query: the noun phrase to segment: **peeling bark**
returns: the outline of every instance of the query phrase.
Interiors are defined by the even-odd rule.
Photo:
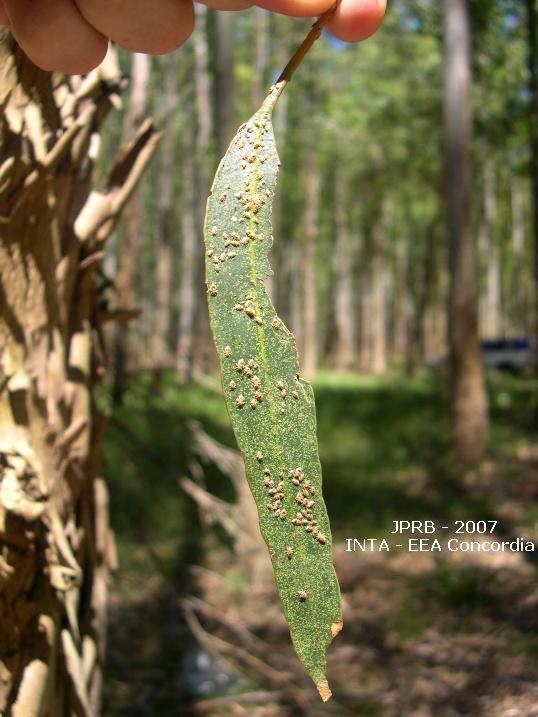
[[[25,716],[99,715],[104,651],[107,581],[114,553],[112,536],[108,524],[106,487],[101,477],[101,443],[105,422],[92,400],[92,391],[106,364],[100,327],[107,318],[96,276],[103,254],[102,249],[154,149],[158,137],[150,123],[145,123],[132,143],[121,151],[102,192],[91,191],[92,171],[98,150],[100,126],[110,110],[119,106],[120,72],[114,53],[110,53],[100,67],[82,79],[41,72],[8,41],[0,47],[0,175],[0,451],[0,713]]]

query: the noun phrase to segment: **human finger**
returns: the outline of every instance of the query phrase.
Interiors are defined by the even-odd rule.
[[[353,42],[363,40],[372,35],[379,27],[383,19],[386,8],[386,0],[342,0],[327,26],[330,32],[343,41]]]
[[[9,25],[9,21],[5,7],[2,0],[0,0],[0,25]]]
[[[74,0],[86,20],[101,33],[114,41],[127,50],[151,54],[162,54],[172,51],[188,39],[193,30],[194,18],[193,4],[191,0],[128,0]]]
[[[253,2],[250,0],[199,0],[209,7],[219,10],[235,11],[240,10],[246,9],[252,6]]]
[[[31,60],[42,69],[81,74],[86,72],[99,64],[105,56],[108,45],[107,39],[83,18],[71,0],[48,0],[44,2],[34,2],[30,0],[3,0],[3,6],[14,37]]]
[[[314,17],[320,15],[331,6],[333,0],[255,0],[255,4],[270,11],[292,16],[297,17]]]

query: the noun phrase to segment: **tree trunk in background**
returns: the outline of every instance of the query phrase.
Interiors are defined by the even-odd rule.
[[[409,376],[413,375],[425,359],[435,357],[435,351],[431,345],[436,341],[431,341],[432,333],[436,328],[436,323],[439,319],[439,315],[435,313],[434,294],[434,286],[436,274],[435,247],[435,235],[433,224],[426,230],[424,253],[419,264],[418,279],[413,280],[414,290],[414,307],[411,325],[411,336],[407,352],[406,371]],[[443,309],[442,314],[446,314]]]
[[[538,25],[538,17],[537,0],[526,0],[527,15],[529,86],[531,98],[531,105],[529,115],[529,129],[531,153],[531,192],[532,231],[534,258],[534,342],[536,362],[535,367],[535,373],[538,378]],[[535,414],[536,421],[538,424],[538,402]]]
[[[3,110],[0,120],[1,160],[0,212],[3,219],[0,240],[0,463],[3,472],[0,487],[0,713],[17,717],[65,717],[82,714],[97,717],[100,707],[106,628],[107,575],[113,556],[113,540],[109,529],[107,489],[101,475],[101,445],[105,421],[93,402],[93,387],[104,370],[101,329],[104,322],[119,316],[107,307],[97,288],[96,274],[103,255],[103,247],[153,151],[158,138],[150,123],[144,124],[132,145],[122,150],[103,191],[89,191],[98,148],[100,125],[112,106],[117,106],[121,73],[111,52],[101,67],[83,78],[41,72],[7,42],[0,49],[0,94]]]
[[[453,423],[453,446],[455,460],[462,465],[476,464],[484,455],[487,433],[487,403],[478,331],[476,277],[476,243],[472,232],[470,207],[471,183],[470,150],[471,131],[470,86],[471,77],[470,60],[470,33],[469,10],[466,0],[444,0],[445,85],[444,92],[447,196],[447,224],[450,252],[450,271],[451,279],[449,304],[451,368],[451,404]]]
[[[266,79],[270,56],[269,31],[269,21],[270,13],[265,9],[256,6],[253,11],[255,14],[255,49],[254,66],[252,90],[252,112],[255,112],[261,105],[268,90]]]
[[[202,288],[205,284],[205,274],[203,229],[207,197],[209,193],[211,180],[210,176],[213,172],[214,155],[210,152],[214,129],[210,89],[211,85],[208,61],[209,54],[208,41],[208,13],[206,4],[195,4],[196,26],[193,36],[194,54],[194,78],[195,86],[197,126],[195,143],[197,159],[196,164],[196,197],[198,208],[197,237],[195,249],[196,278],[198,288],[194,297],[195,305],[194,314],[195,326],[193,339],[195,343],[194,351],[201,360],[197,360],[197,369],[205,373],[214,366],[215,357],[206,301],[202,294]]]
[[[370,337],[371,343],[370,370],[377,374],[384,373],[387,369],[387,317],[388,277],[384,231],[385,227],[385,208],[372,229],[372,273],[370,279],[370,289],[371,293],[370,304],[371,315],[370,320]]]
[[[353,277],[354,252],[352,246],[347,214],[348,208],[346,185],[341,165],[337,159],[335,182],[334,218],[335,230],[334,261],[334,309],[336,336],[334,351],[334,363],[337,370],[346,371],[353,367],[355,360],[356,341],[354,315]]]
[[[511,174],[510,179],[511,240],[510,244],[511,262],[511,270],[506,279],[503,294],[505,298],[505,310],[503,314],[503,332],[508,335],[511,330],[517,334],[532,335],[532,325],[529,325],[529,300],[529,286],[527,281],[525,248],[525,208],[523,199],[524,189],[519,178]]]
[[[216,53],[215,76],[215,93],[216,127],[219,157],[223,156],[236,130],[235,109],[234,53],[235,40],[234,35],[236,19],[233,12],[216,12],[215,19],[215,45]]]
[[[368,270],[365,269],[366,263],[365,261],[360,280],[358,312],[360,316],[360,345],[359,358],[360,370],[365,373],[371,372],[372,358],[372,302],[371,279],[371,260],[368,266]]]
[[[305,376],[310,379],[317,370],[318,360],[317,325],[316,247],[317,243],[319,215],[320,173],[315,156],[309,151],[305,167],[306,171],[305,180],[305,219],[302,261],[295,265],[298,267],[303,266],[303,299],[304,325],[302,359],[302,369]]]
[[[175,229],[174,204],[175,174],[180,154],[177,151],[177,128],[175,124],[176,117],[174,113],[178,105],[178,53],[173,53],[165,58],[163,82],[164,96],[164,113],[168,123],[164,133],[160,156],[159,197],[159,230],[156,254],[156,298],[154,316],[153,353],[153,361],[157,368],[169,367],[171,356],[169,340],[170,341],[173,258],[173,238]]]
[[[191,110],[186,120],[184,142],[182,156],[182,189],[181,244],[180,268],[179,317],[179,327],[176,364],[179,380],[184,383],[192,379],[193,365],[193,340],[194,320],[196,304],[196,267],[197,245],[199,237],[197,230],[199,215],[195,183],[196,179],[195,166],[197,159],[193,150],[196,144],[195,113]],[[193,97],[188,97],[187,106],[193,108]]]
[[[483,256],[484,280],[482,285],[480,313],[481,335],[487,338],[499,337],[502,332],[500,247],[495,237],[496,201],[493,167],[487,161],[484,165],[484,179],[483,210],[479,233],[479,246]]]
[[[392,304],[393,310],[393,318],[392,355],[399,363],[403,363],[408,355],[408,342],[409,306],[406,282],[408,255],[408,245],[406,241],[400,240],[395,247],[394,276],[394,288]]]
[[[117,233],[117,271],[115,281],[118,304],[123,307],[134,309],[137,303],[136,288],[136,271],[142,219],[142,208],[140,195],[137,190],[133,195],[125,210],[121,231]],[[147,92],[150,74],[150,59],[146,54],[134,53],[132,59],[130,93],[124,120],[123,133],[123,141],[127,142],[134,136],[144,119],[147,106]],[[112,392],[113,400],[116,405],[120,404],[127,386],[129,355],[129,328],[127,322],[121,322],[115,327],[113,349],[114,356],[113,369],[113,385]]]

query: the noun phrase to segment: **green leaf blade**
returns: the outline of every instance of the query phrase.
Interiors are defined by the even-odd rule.
[[[331,696],[325,676],[327,647],[342,627],[340,593],[332,562],[331,536],[328,518],[321,491],[321,468],[318,455],[314,396],[311,385],[300,378],[298,357],[294,338],[278,317],[265,289],[264,281],[271,273],[268,256],[272,243],[271,210],[279,164],[271,121],[271,112],[284,84],[274,87],[259,111],[239,129],[217,171],[207,206],[204,234],[206,246],[206,274],[211,325],[221,365],[224,395],[238,444],[245,461],[247,477],[258,508],[261,531],[269,549],[279,591],[295,650],[325,700]]]

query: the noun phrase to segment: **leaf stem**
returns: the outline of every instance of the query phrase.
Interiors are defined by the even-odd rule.
[[[297,49],[281,73],[275,85],[289,82],[292,78],[293,74],[313,44],[320,36],[323,29],[332,17],[341,1],[337,0],[333,5],[318,18],[301,44]]]

